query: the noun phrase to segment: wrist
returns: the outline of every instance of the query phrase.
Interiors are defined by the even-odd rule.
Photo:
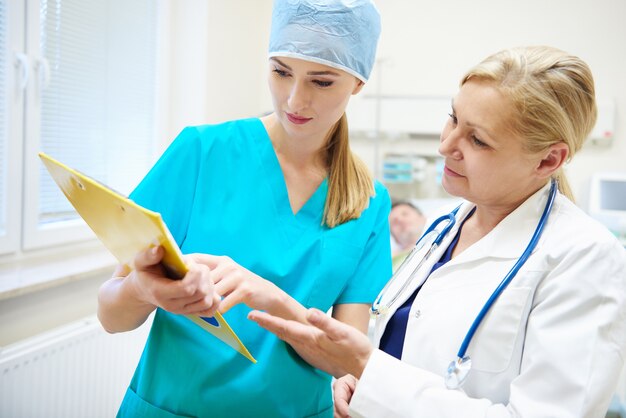
[[[355,381],[360,379],[374,350],[373,346],[368,346],[365,350],[363,354],[355,357],[356,361],[352,369],[353,370],[348,370],[349,374],[352,375]]]
[[[148,308],[152,310],[158,306],[151,302],[139,282],[137,277],[136,270],[132,270],[127,276],[119,278],[123,296],[125,300],[126,300],[137,308]]]

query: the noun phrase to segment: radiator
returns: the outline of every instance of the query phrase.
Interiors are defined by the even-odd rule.
[[[90,317],[67,326],[1,349],[0,356],[0,418],[58,418],[114,417],[132,376],[145,342],[149,328],[149,323],[132,332],[110,335],[105,332],[95,317]]]

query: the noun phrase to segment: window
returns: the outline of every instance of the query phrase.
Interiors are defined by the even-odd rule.
[[[93,234],[77,215],[39,161],[38,152],[42,151],[124,193],[129,193],[150,167],[157,151],[156,128],[158,3],[153,0],[0,0],[0,158],[0,254],[18,253],[93,238]]]
[[[23,19],[22,12],[14,3],[9,4],[8,0],[0,0],[0,43],[2,47],[0,51],[0,253],[14,250],[17,244],[19,226],[16,222],[16,218],[19,214],[19,207],[17,201],[20,197],[16,190],[15,183],[8,180],[17,178],[19,171],[19,164],[10,155],[15,156],[19,151],[19,144],[14,140],[9,141],[9,138],[14,138],[20,134],[22,124],[21,111],[21,95],[16,91],[22,87],[15,84],[18,72],[24,78],[23,73],[18,71],[24,69],[23,62],[26,56],[12,52],[22,50],[15,33],[15,28],[9,28],[8,22],[13,22],[17,19]],[[9,120],[15,121],[9,125]]]

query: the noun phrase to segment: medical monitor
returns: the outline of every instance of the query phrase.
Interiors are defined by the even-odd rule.
[[[614,172],[610,173],[598,173],[592,176],[589,194],[589,214],[602,223],[618,237],[622,241],[626,240],[626,172]]]

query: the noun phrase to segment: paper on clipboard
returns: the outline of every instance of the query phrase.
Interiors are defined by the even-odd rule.
[[[89,177],[57,161],[44,153],[38,154],[52,177],[79,214],[95,233],[109,251],[123,264],[130,265],[137,254],[151,246],[160,245],[165,249],[162,262],[170,277],[177,279],[182,278],[187,271],[181,252],[160,214],[147,209]],[[212,319],[195,315],[186,315],[186,317],[227,344],[254,363],[257,362],[218,311]]]

